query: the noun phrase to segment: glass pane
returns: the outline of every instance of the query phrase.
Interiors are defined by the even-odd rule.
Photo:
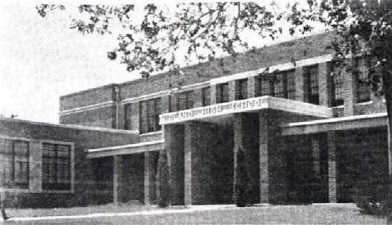
[[[70,146],[66,145],[58,145],[57,148],[57,156],[60,157],[69,157],[70,151]]]
[[[28,154],[28,144],[27,142],[15,141],[14,144],[14,150],[15,154]]]

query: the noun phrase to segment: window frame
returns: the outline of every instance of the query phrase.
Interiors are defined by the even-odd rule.
[[[211,105],[211,88],[209,87],[204,87],[206,88],[202,88],[202,106],[207,106]]]
[[[9,188],[16,188],[27,189],[29,188],[30,168],[29,156],[30,154],[30,145],[29,141],[17,139],[0,138],[3,145],[0,149],[0,162],[3,168],[0,175],[2,176],[1,181],[2,181],[1,186]],[[16,148],[17,143],[25,144],[26,148],[25,153],[17,153]],[[19,164],[19,169],[17,169],[17,164]],[[9,179],[7,179],[7,173],[9,176]],[[7,167],[7,164],[9,164],[10,168]],[[21,175],[17,172],[20,171]],[[11,147],[8,150],[7,147]],[[7,172],[9,168],[9,174]]]
[[[151,99],[139,102],[139,132],[140,134],[145,133],[156,132],[161,130],[161,126],[159,123],[159,116],[161,112],[162,109],[161,98],[153,98],[155,99]]]
[[[49,191],[72,191],[72,183],[73,177],[72,172],[73,168],[72,163],[72,157],[73,145],[69,143],[56,143],[43,141],[41,146],[42,148],[42,190]],[[66,155],[59,154],[60,147],[66,147],[68,152]],[[48,150],[46,155],[45,146],[52,146],[54,151],[52,151],[52,156]],[[59,171],[62,166],[62,170],[63,176],[63,181],[60,180]],[[50,182],[51,174],[54,173],[54,182]],[[54,167],[52,169],[51,167],[54,163]],[[47,170],[47,172],[44,171]],[[68,173],[65,172],[68,171]]]
[[[304,67],[304,72],[303,77],[304,75],[304,92],[305,102],[318,105],[320,104],[319,81],[319,68],[318,63],[314,65]]]

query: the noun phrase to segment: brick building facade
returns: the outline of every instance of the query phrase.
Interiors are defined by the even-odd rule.
[[[146,204],[156,204],[156,176],[159,151],[167,151],[169,160],[171,203],[175,205],[232,203],[234,168],[237,163],[234,154],[242,146],[250,157],[249,163],[253,202],[277,204],[321,202],[352,202],[360,185],[374,186],[375,190],[384,187],[388,172],[387,119],[385,104],[382,99],[372,94],[367,82],[367,73],[363,58],[357,57],[350,61],[357,69],[351,73],[345,72],[331,76],[333,69],[331,64],[332,54],[325,49],[333,37],[329,32],[266,47],[242,54],[184,68],[182,74],[163,73],[152,77],[148,80],[141,79],[119,84],[112,84],[64,96],[60,100],[60,123],[66,126],[70,124],[109,129],[119,137],[128,132],[129,139],[115,143],[106,133],[99,138],[86,136],[87,144],[77,151],[85,164],[83,168],[92,173],[101,166],[107,168],[100,170],[110,185],[102,189],[111,196],[103,201],[126,202],[132,200],[138,200]],[[172,87],[181,82],[181,87]]]

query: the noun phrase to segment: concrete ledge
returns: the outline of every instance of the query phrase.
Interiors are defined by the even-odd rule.
[[[134,144],[119,146],[108,147],[102,148],[92,149],[88,149],[85,151],[87,154],[87,158],[92,158],[107,157],[117,155],[133,154],[152,151],[158,151],[163,149],[164,147],[164,140],[159,140],[161,141],[145,142]]]
[[[282,129],[281,135],[295,135],[316,133],[325,132],[333,130],[335,131],[340,130],[360,129],[374,127],[387,126],[388,122],[387,113],[379,113],[377,114],[361,115],[346,117],[334,118],[301,122],[290,123],[281,127]]]

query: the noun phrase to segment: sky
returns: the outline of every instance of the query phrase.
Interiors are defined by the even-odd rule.
[[[35,8],[38,2],[2,0],[0,4],[0,115],[10,117],[13,113],[19,119],[53,123],[59,123],[59,98],[63,95],[112,83],[119,83],[140,77],[135,73],[130,73],[125,70],[125,66],[116,61],[110,61],[107,57],[107,52],[113,49],[117,42],[115,35],[81,34],[74,30],[69,29],[70,16],[78,11],[69,6],[66,10],[53,13],[45,18],[39,16]],[[76,2],[65,2],[70,5]]]

